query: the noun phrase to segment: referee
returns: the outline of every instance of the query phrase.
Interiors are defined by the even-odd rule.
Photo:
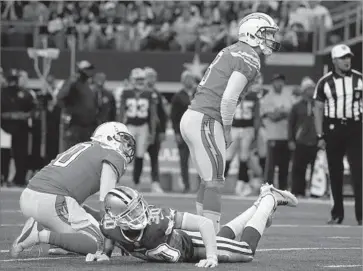
[[[333,46],[331,54],[333,65],[333,70],[329,72],[321,78],[317,84],[314,95],[315,102],[314,109],[314,114],[316,130],[318,141],[318,147],[326,150],[331,183],[331,187],[334,203],[331,212],[331,218],[327,224],[341,224],[344,218],[343,195],[342,191],[343,187],[343,171],[344,173],[343,158],[346,153],[349,162],[355,198],[355,212],[358,225],[362,225],[362,109],[362,74],[357,71],[351,69],[351,59],[353,55],[350,48],[343,44]]]

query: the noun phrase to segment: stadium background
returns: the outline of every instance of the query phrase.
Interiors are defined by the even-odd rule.
[[[51,74],[59,81],[63,81],[69,77],[77,61],[87,60],[95,65],[96,71],[103,72],[107,75],[106,88],[114,92],[116,100],[119,96],[119,91],[133,68],[151,66],[157,71],[158,75],[157,89],[170,101],[173,94],[181,89],[180,78],[181,73],[186,69],[201,77],[204,71],[216,54],[215,52],[202,52],[196,48],[190,52],[170,51],[156,51],[144,50],[122,51],[114,49],[97,48],[90,51],[77,49],[72,51],[71,46],[64,47],[58,58],[52,62]],[[269,79],[277,72],[285,75],[287,79],[287,87],[293,90],[299,86],[303,77],[308,76],[315,81],[322,76],[324,69],[330,68],[330,50],[333,44],[329,38],[334,35],[340,37],[340,41],[345,41],[350,45],[355,55],[353,59],[353,68],[361,71],[362,59],[362,43],[358,36],[362,34],[361,21],[361,6],[358,2],[340,1],[325,1],[321,3],[329,9],[334,25],[329,29],[320,26],[314,33],[310,44],[302,49],[287,49],[287,46],[283,47],[283,51],[266,58],[262,58],[262,66],[261,71],[265,80],[265,87],[269,88]],[[25,26],[23,20],[3,20],[2,44],[1,53],[1,66],[5,71],[13,68],[27,71],[29,75],[29,87],[39,92],[43,83],[38,79],[34,70],[33,61],[28,57],[27,50],[23,33],[17,33],[10,30]],[[178,178],[179,172],[179,157],[172,131],[169,124],[166,143],[164,141],[160,155],[160,171],[168,178]],[[46,23],[37,21],[33,22],[34,44],[42,37],[42,32],[48,26],[48,35],[50,22]],[[100,9],[107,9],[107,4],[112,6],[112,2],[100,2]],[[233,190],[234,183],[227,184],[227,190]],[[258,0],[260,6],[255,7],[257,11],[265,3]],[[236,168],[232,166],[231,173],[235,174]],[[289,25],[281,31],[287,33]],[[54,33],[48,36],[48,42],[52,43],[50,38]],[[194,174],[196,170],[192,168],[190,173]],[[185,4],[179,7],[176,3],[175,7],[184,8]],[[346,166],[346,174],[349,174],[349,170]],[[251,3],[251,1],[243,1],[243,3]],[[76,33],[78,39],[81,33]],[[135,25],[130,24],[130,29]],[[149,168],[145,167],[147,173]],[[122,3],[132,3],[127,1]]]

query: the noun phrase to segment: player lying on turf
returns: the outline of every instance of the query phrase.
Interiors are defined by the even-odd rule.
[[[278,206],[283,205],[295,207],[298,200],[289,192],[279,190],[268,184],[261,186],[259,198],[251,207],[221,228],[216,237],[213,223],[210,219],[197,215],[185,212],[181,212],[168,208],[160,208],[149,206],[140,193],[128,187],[121,186],[111,190],[105,197],[105,214],[101,224],[102,233],[117,246],[128,252],[133,256],[144,260],[156,262],[191,262],[200,261],[195,266],[202,267],[215,267],[220,262],[247,262],[253,259],[259,241],[266,227],[272,225],[271,217]],[[86,261],[100,261],[107,260],[112,253],[113,245],[105,246],[106,250],[86,255]]]
[[[104,237],[101,232],[98,221],[84,209],[81,205],[88,197],[100,191],[99,199],[102,205],[103,212],[103,199],[109,191],[114,188],[117,182],[124,173],[127,165],[133,160],[135,151],[135,140],[124,124],[116,122],[108,122],[99,126],[92,135],[91,141],[78,144],[57,156],[51,163],[38,172],[30,181],[20,198],[20,208],[25,217],[29,217],[21,233],[14,242],[11,249],[11,256],[16,257],[25,249],[31,247],[39,242],[53,245],[69,251],[82,254],[93,253],[103,248]]]

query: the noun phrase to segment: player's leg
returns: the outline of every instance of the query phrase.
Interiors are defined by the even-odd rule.
[[[93,253],[102,247],[103,243],[103,236],[99,228],[97,221],[83,210],[73,198],[56,195],[37,192],[29,189],[25,189],[21,197],[20,202],[21,210],[25,216],[30,217],[27,221],[20,235],[14,242],[11,251],[12,256],[16,257],[25,249],[39,243],[44,243],[65,249],[69,251],[82,254]]]
[[[254,128],[252,127],[246,127],[248,128],[243,128],[240,141],[241,143],[240,147],[239,160],[239,171],[238,178],[236,186],[236,193],[242,196],[246,196],[251,194],[252,190],[252,188],[249,181],[248,168],[248,162],[250,155],[250,151],[252,143],[254,139]]]
[[[220,189],[224,182],[225,151],[226,152],[222,125],[208,116],[198,112],[190,110],[187,110],[180,123],[181,133],[189,148],[193,162],[205,186],[203,197],[203,215],[213,221],[217,233],[219,230],[219,224],[221,208],[221,198]],[[203,187],[202,185],[198,194],[201,195]],[[198,200],[202,199],[198,195]]]
[[[240,138],[239,133],[241,132],[241,128],[233,127],[232,126],[231,131],[232,143],[226,151],[226,163],[225,168],[224,177],[227,178],[231,162],[239,150],[240,146]]]
[[[218,236],[217,237],[217,254],[219,262],[250,262],[253,258],[253,253],[248,244],[247,243],[234,240]],[[193,250],[193,255],[191,261],[198,261],[205,258],[206,253],[206,249],[202,239],[200,233],[194,232],[187,232],[192,242]]]
[[[135,185],[138,186],[139,184],[143,166],[143,160],[145,152],[145,137],[147,137],[147,135],[142,135],[142,131],[141,126],[129,125],[128,128],[131,134],[134,136],[136,144],[135,157],[134,161],[133,174],[133,180]]]

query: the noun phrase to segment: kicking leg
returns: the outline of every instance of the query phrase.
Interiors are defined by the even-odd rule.
[[[259,241],[266,227],[268,219],[273,213],[276,209],[277,206],[285,206],[296,207],[298,202],[295,196],[289,192],[276,189],[271,185],[265,185],[260,189],[263,196],[259,198],[258,203],[258,207],[255,213],[249,221],[247,222],[242,234],[241,241],[247,243],[251,249],[254,255]],[[270,187],[270,191],[268,190]]]

